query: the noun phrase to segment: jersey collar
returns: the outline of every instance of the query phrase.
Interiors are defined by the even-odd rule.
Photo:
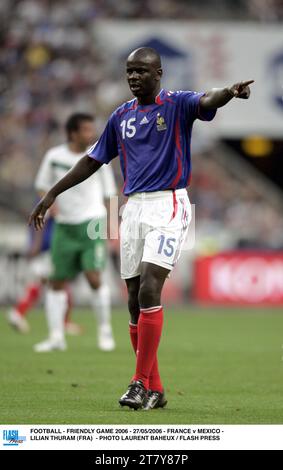
[[[152,103],[148,105],[140,105],[139,106],[138,101],[136,97],[133,105],[133,109],[137,109],[138,107],[141,108],[145,108],[142,110],[146,111],[144,110],[152,109],[152,105],[153,106],[155,105],[153,104],[162,105],[164,104],[164,100],[162,100],[161,95],[163,94],[164,90],[165,89],[161,89],[157,96],[155,98],[155,103]]]
[[[155,103],[159,105],[161,105],[165,102],[161,99],[162,92],[163,94],[164,89],[162,88],[158,94],[155,99]]]

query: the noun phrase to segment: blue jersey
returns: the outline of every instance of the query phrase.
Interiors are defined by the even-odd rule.
[[[127,195],[137,192],[147,192],[163,190],[185,188],[189,184],[191,172],[191,157],[190,146],[192,127],[195,119],[212,120],[217,110],[211,110],[200,113],[199,100],[205,94],[188,91],[180,91],[174,92],[161,90],[152,105],[139,105],[137,98],[125,103],[116,109],[110,117],[103,133],[97,143],[88,150],[88,155],[101,163],[108,163],[119,154],[121,168],[124,179],[123,193]]]

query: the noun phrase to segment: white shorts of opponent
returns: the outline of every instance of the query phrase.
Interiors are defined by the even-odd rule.
[[[165,268],[171,271],[179,258],[183,244],[186,238],[191,217],[192,212],[190,203],[186,189],[179,189],[174,191],[169,190],[145,193],[136,193],[130,196],[122,215],[122,221],[120,229],[121,275],[122,279],[128,279],[141,275],[141,262],[148,262]]]

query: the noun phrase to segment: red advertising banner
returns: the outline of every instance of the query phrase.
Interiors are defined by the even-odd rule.
[[[204,303],[250,305],[283,305],[283,252],[235,252],[222,253],[215,256],[205,257],[198,258],[195,263],[194,282],[194,300]]]

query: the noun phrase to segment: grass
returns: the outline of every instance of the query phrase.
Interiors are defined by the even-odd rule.
[[[28,335],[22,336],[12,331],[7,324],[4,315],[0,314],[0,349],[1,357],[0,374],[1,378],[0,423],[7,424],[197,424],[283,424],[283,402],[282,398],[283,380],[283,314],[277,310],[201,309],[189,306],[182,309],[166,309],[164,331],[159,353],[160,370],[165,385],[168,404],[167,409],[144,412],[120,408],[117,401],[126,388],[134,368],[134,358],[128,335],[128,317],[125,311],[117,310],[113,311],[113,322],[117,346],[116,352],[104,353],[97,351],[95,337],[95,321],[90,311],[77,311],[73,318],[84,326],[86,332],[82,337],[68,337],[69,351],[40,354],[33,353],[32,345],[46,336],[46,327],[42,311],[33,312],[28,318],[33,331]]]

